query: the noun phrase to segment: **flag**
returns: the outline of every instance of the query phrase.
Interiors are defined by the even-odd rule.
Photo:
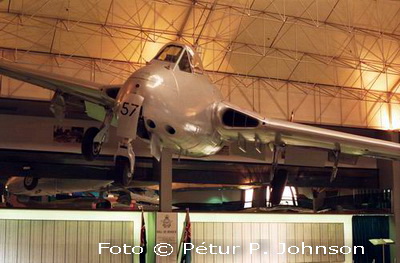
[[[141,228],[140,241],[140,247],[142,248],[142,252],[140,255],[140,263],[144,263],[146,262],[147,246],[146,229],[144,217],[144,213],[142,208]]]
[[[191,243],[191,225],[189,213],[189,209],[186,210],[185,226],[183,239],[183,243]],[[183,249],[182,251],[182,255],[180,263],[191,263],[191,251],[186,251],[186,254],[183,252],[185,252]]]

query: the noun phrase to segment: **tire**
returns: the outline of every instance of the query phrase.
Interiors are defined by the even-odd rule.
[[[30,176],[26,176],[24,179],[23,183],[25,188],[26,189],[30,191],[36,188],[38,184],[38,178],[37,178]]]
[[[132,175],[130,172],[130,162],[128,158],[120,156],[119,155],[116,159],[115,168],[115,177],[114,179],[116,184],[120,185],[125,187],[129,185],[132,180]]]
[[[96,209],[111,209],[112,207],[111,202],[107,200],[103,200],[103,201],[96,203]]]
[[[100,153],[102,144],[98,143],[94,143],[94,139],[99,132],[100,131],[99,129],[95,127],[90,127],[92,128],[87,129],[83,136],[81,146],[81,151],[85,160],[90,161],[92,161],[96,159]]]
[[[278,170],[276,175],[275,175],[273,180],[271,182],[270,204],[273,206],[279,205],[282,199],[282,196],[286,186],[288,178],[288,172],[285,170]]]

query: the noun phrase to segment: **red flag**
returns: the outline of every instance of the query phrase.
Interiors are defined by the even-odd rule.
[[[186,210],[185,229],[185,235],[184,239],[186,243],[190,243],[191,241],[191,225],[189,213],[189,209]]]
[[[144,217],[144,213],[142,208],[141,230],[140,241],[140,247],[142,248],[142,252],[140,255],[140,263],[144,263],[146,262],[147,246],[146,229]]]
[[[186,213],[185,224],[184,234],[183,243],[191,243],[191,225],[189,213],[189,209],[186,209]],[[185,253],[182,251],[181,263],[191,263],[191,252],[190,250]]]

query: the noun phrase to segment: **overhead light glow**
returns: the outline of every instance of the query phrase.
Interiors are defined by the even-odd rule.
[[[399,105],[391,104],[388,106],[391,107],[391,126],[392,130],[399,130],[400,128],[400,109]]]
[[[389,116],[389,111],[388,107],[390,107],[390,105],[383,105],[383,106],[380,111],[381,123],[381,127],[385,129],[386,130],[392,130],[392,124],[390,120],[391,116]]]

